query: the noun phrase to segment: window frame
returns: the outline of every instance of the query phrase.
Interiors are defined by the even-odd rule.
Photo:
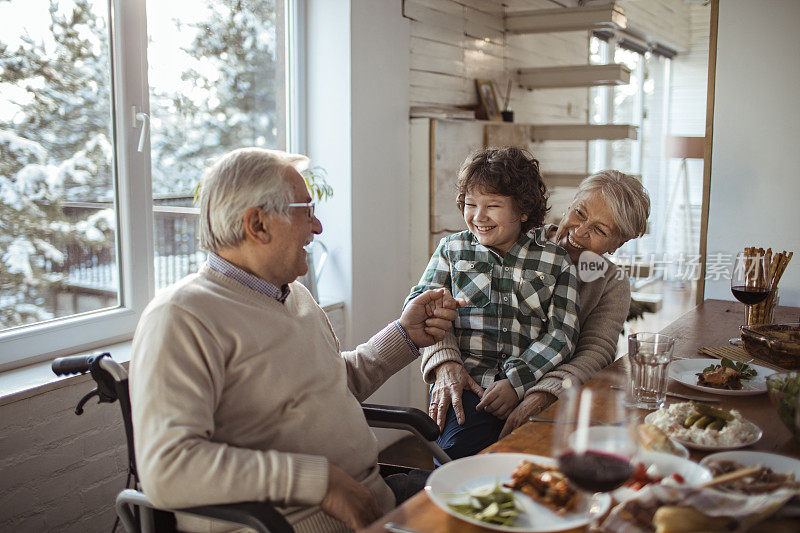
[[[115,152],[115,209],[117,221],[116,249],[119,286],[119,305],[114,308],[89,312],[13,328],[0,332],[0,372],[29,365],[63,355],[96,349],[131,339],[142,312],[155,293],[155,279],[150,138],[147,134],[143,152],[137,151],[141,128],[150,126],[135,119],[138,112],[150,114],[147,60],[147,22],[145,1],[108,0],[110,57],[112,88],[112,122]],[[302,84],[298,83],[303,64],[302,31],[304,0],[276,0],[282,2],[287,14],[285,47],[288,89],[285,96],[288,149],[298,150],[304,146]],[[136,258],[152,258],[145,261]]]

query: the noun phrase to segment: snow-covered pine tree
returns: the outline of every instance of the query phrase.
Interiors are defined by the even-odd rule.
[[[103,212],[77,218],[64,213],[63,201],[108,201],[113,198],[110,129],[111,118],[107,28],[104,20],[96,18],[86,0],[76,0],[70,10],[60,10],[56,1],[50,1],[50,37],[36,41],[26,35],[14,50],[0,39],[0,83],[24,89],[28,97],[17,103],[11,119],[0,121],[0,329],[53,318],[55,292],[62,288],[65,275],[61,268],[69,251],[96,251],[114,256],[113,217]]]
[[[282,117],[277,110],[283,96],[283,66],[278,63],[278,42],[283,35],[276,25],[275,0],[215,0],[207,2],[209,13],[208,20],[192,25],[197,31],[191,45],[183,50],[198,61],[183,71],[182,80],[191,82],[196,90],[189,94],[167,91],[151,94],[151,109],[153,116],[152,152],[154,192],[159,193],[193,191],[209,159],[241,146],[277,147],[279,136],[284,135]],[[157,54],[150,52],[150,61],[157,60]]]

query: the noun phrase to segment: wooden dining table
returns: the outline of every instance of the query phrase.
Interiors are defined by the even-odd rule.
[[[673,357],[706,357],[697,350],[701,347],[727,346],[730,338],[737,336],[743,319],[743,305],[736,302],[716,300],[706,300],[671,323],[660,332],[676,338]],[[670,380],[668,391],[720,399],[719,406],[736,409],[746,418],[757,424],[763,431],[762,439],[746,449],[780,454],[800,458],[800,444],[778,418],[775,408],[771,405],[767,394],[752,396],[723,396],[703,393]],[[386,532],[385,524],[392,522],[420,533],[462,532],[467,533],[487,532],[492,530],[459,519],[436,506],[425,491],[421,491],[397,508],[363,530],[370,533]],[[551,447],[553,423],[544,421],[530,421],[482,452],[483,453],[512,452],[552,457]],[[610,382],[618,382],[630,375],[627,354],[599,372],[583,386],[599,390],[608,387]],[[789,322],[797,323],[800,316],[800,307],[776,307],[774,319],[776,323]],[[555,419],[557,402],[537,415],[543,419]],[[698,461],[711,452],[692,450],[691,459]],[[649,412],[640,409],[641,418]],[[668,402],[685,401],[668,398]],[[585,531],[581,528],[570,531]]]

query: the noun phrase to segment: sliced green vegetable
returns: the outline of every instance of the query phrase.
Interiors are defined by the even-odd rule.
[[[702,415],[699,413],[691,413],[685,420],[683,424],[684,427],[688,428],[692,426],[697,420],[701,418]]]
[[[728,421],[732,421],[734,418],[730,412],[710,406],[706,404],[695,403],[693,406],[696,411],[703,415],[709,416],[709,417],[722,419]]]
[[[449,504],[449,507],[458,513],[484,522],[508,526],[513,524],[519,513],[520,509],[516,503],[515,496],[512,491],[504,489],[499,482],[490,489],[484,488],[468,492],[469,499],[468,503]]]

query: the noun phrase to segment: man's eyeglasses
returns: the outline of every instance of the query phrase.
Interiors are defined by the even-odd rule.
[[[306,213],[309,219],[313,219],[315,211],[315,202],[311,201],[312,202],[291,203],[287,204],[287,207],[302,207],[306,209]]]

